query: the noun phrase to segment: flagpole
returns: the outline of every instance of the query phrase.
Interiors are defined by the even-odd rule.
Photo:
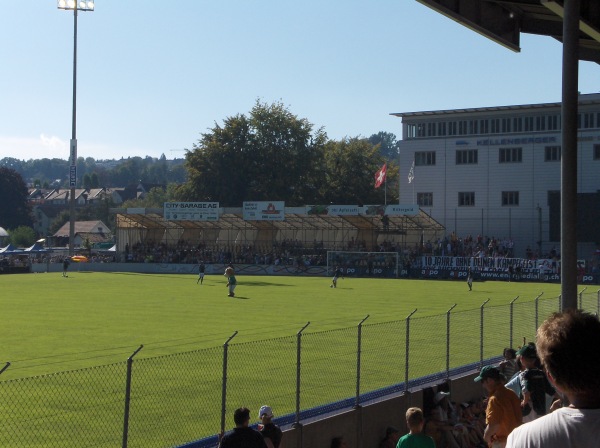
[[[387,175],[386,175],[384,183],[384,205],[387,205]]]

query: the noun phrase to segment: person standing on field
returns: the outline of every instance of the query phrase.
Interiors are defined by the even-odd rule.
[[[205,273],[205,265],[203,261],[202,260],[199,264],[199,276],[197,281],[197,285],[199,281],[201,285],[202,285]]]
[[[228,281],[227,285],[229,292],[228,296],[230,297],[234,297],[235,296],[234,291],[237,285],[237,281],[234,272],[233,268],[230,266],[228,266],[225,272],[225,276],[226,276]]]

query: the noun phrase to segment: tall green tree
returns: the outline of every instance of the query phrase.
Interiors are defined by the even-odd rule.
[[[22,226],[32,226],[31,208],[28,202],[28,189],[21,175],[16,171],[12,169],[0,166],[0,226],[7,229]]]
[[[383,204],[386,198],[385,187],[374,189],[375,174],[385,162],[384,158],[379,154],[377,146],[370,143],[367,139],[357,137],[348,138],[338,141],[329,141],[326,146],[325,155],[325,162],[327,177],[323,194],[328,202],[336,204],[355,204],[359,205],[372,204]],[[388,165],[387,184],[397,175],[397,169]],[[387,189],[387,202],[397,201],[397,194],[390,194],[390,189]]]
[[[186,155],[186,166],[188,170],[188,180],[179,191],[182,199],[219,201],[223,206],[240,206],[244,200],[284,200],[288,206],[321,202],[321,185],[324,177],[322,168],[323,152],[327,137],[323,129],[313,130],[313,125],[305,119],[296,117],[281,103],[265,104],[257,102],[249,114],[225,118],[223,126],[215,125],[210,132],[203,134],[201,138]]]
[[[368,140],[373,145],[379,145],[379,152],[382,157],[388,162],[390,162],[396,165],[398,164],[399,152],[399,143],[396,139],[396,135],[388,132],[381,131],[376,134],[371,135]]]

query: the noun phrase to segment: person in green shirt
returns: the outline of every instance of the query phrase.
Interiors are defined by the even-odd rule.
[[[423,412],[419,407],[412,407],[407,410],[406,415],[407,426],[409,430],[409,433],[400,438],[396,447],[397,448],[435,448],[435,443],[433,439],[423,433],[423,430],[425,423]]]

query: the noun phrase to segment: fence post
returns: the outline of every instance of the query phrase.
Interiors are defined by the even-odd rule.
[[[296,395],[296,413],[295,422],[292,426],[293,428],[297,428],[301,427],[300,420],[300,397],[301,363],[301,341],[302,333],[310,324],[310,320],[305,326],[301,328],[297,334],[297,362]]]
[[[513,348],[513,315],[514,317],[513,310],[513,305],[515,301],[520,297],[518,296],[510,302],[510,328],[509,347]]]
[[[227,374],[228,354],[228,350],[229,342],[239,333],[236,330],[228,339],[223,346],[224,350],[223,355],[223,361],[222,384],[222,392],[221,415],[221,423],[220,434],[223,434],[225,430],[226,401],[227,385]]]
[[[490,300],[489,298],[481,305],[480,310],[480,366],[480,370],[483,366],[483,351],[484,345],[483,347],[484,333],[484,307]]]
[[[541,292],[535,299],[535,327],[536,331],[537,331],[539,319],[539,299],[543,294],[543,292]]]
[[[132,372],[133,357],[144,347],[141,344],[135,352],[127,359],[127,367],[126,390],[125,399],[124,422],[122,448],[127,448],[128,438],[128,431],[130,408],[131,382]]]
[[[410,331],[410,319],[412,315],[416,313],[417,309],[413,310],[406,319],[406,339],[405,343],[406,347],[405,354],[405,393],[409,392],[408,391],[409,377],[409,365]]]
[[[585,288],[579,293],[579,309],[582,310],[583,310],[583,293],[586,291],[587,287],[583,287]]]
[[[559,302],[558,305],[558,311],[561,312],[563,311],[562,302],[562,295],[561,293],[558,297]]]
[[[356,392],[355,409],[359,407],[360,395],[360,391],[361,355],[362,328],[362,324],[369,318],[368,314],[358,325],[357,360],[357,364],[356,387]]]
[[[454,304],[447,312],[447,320],[446,325],[447,329],[446,346],[446,377],[448,380],[450,376],[449,372],[450,368],[450,317],[451,311],[455,308],[457,304]]]
[[[6,362],[5,366],[0,370],[0,374],[2,374],[11,364],[10,362]]]

